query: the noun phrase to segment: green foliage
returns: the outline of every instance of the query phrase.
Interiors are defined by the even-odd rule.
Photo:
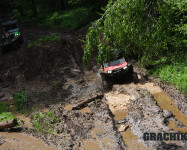
[[[133,57],[140,60],[143,66],[147,66],[159,64],[151,70],[152,73],[158,76],[163,80],[168,82],[176,86],[184,93],[186,93],[187,84],[186,77],[187,73],[186,68],[186,62],[187,58],[181,56],[185,56],[187,40],[186,41],[187,31],[186,16],[187,4],[186,0],[109,0],[108,4],[105,9],[104,13],[99,20],[96,20],[90,28],[86,37],[83,60],[86,67],[88,65],[91,59],[96,57],[99,64],[102,64],[103,61],[110,61],[111,57],[114,54],[109,50],[113,49],[113,51],[120,50],[124,54],[126,58],[128,57],[132,58]],[[168,61],[162,64],[157,63],[162,61],[164,61]]]
[[[9,109],[7,104],[3,102],[1,102],[0,105],[0,113],[5,112],[7,112]]]
[[[44,19],[40,21],[39,25],[42,26],[61,28],[77,29],[78,28],[82,26],[84,26],[88,24],[89,22],[94,20],[96,15],[94,15],[94,13],[91,9],[85,8],[76,8],[76,9],[61,11],[57,11],[52,13],[46,14]]]
[[[156,76],[160,78],[161,78],[161,80],[165,81],[172,84],[172,85],[176,86],[178,90],[179,90],[186,95],[187,95],[187,63],[184,61],[187,61],[186,55],[184,54],[185,55],[180,55],[176,57],[178,58],[174,57],[176,58],[171,60],[173,60],[172,63],[169,64],[165,63],[159,63],[155,65],[155,67],[150,70],[150,74],[151,73]]]
[[[39,43],[44,43],[50,41],[60,41],[60,37],[55,34],[57,33],[52,33],[52,34],[38,38],[38,39],[30,43],[28,43],[28,48],[29,48]]]
[[[18,118],[14,117],[16,116],[14,115],[10,112],[8,112],[9,110],[9,108],[7,104],[2,102],[1,104],[0,102],[0,122],[3,121],[8,121],[14,119],[16,119],[18,123],[19,124],[15,127],[21,127],[23,125],[23,121]]]
[[[33,24],[33,23],[38,25],[42,27],[59,28],[63,28],[74,29],[72,30],[79,28],[88,24],[92,21],[95,20],[98,15],[91,9],[89,8],[85,8],[79,7],[81,8],[76,8],[69,10],[57,10],[50,12],[43,12],[37,15],[37,17],[29,16],[22,16],[18,15],[17,17],[20,22],[22,23]]]
[[[7,121],[12,119],[16,119],[16,117],[10,112],[3,112],[1,113],[0,114],[0,122],[3,121]]]
[[[47,131],[51,133],[52,133],[54,128],[54,124],[59,122],[60,120],[56,117],[54,113],[49,111],[49,112],[46,113],[42,112],[37,112],[33,117],[32,121],[35,128],[39,131]]]
[[[186,4],[185,0],[172,0],[168,1],[158,0],[110,0],[106,8],[105,7],[105,12],[100,19],[93,23],[93,26],[89,28],[89,31],[86,37],[86,44],[84,50],[84,55],[83,60],[85,65],[88,65],[93,55],[93,54],[97,54],[97,60],[99,64],[106,60],[110,59],[110,49],[118,49],[122,51],[126,56],[134,55],[138,57],[144,65],[150,64],[150,60],[158,60],[160,55],[168,55],[171,53],[178,51],[185,51],[186,45],[186,40],[185,40],[187,28],[185,21],[186,17],[185,15],[186,11]]]
[[[22,112],[26,110],[27,108],[28,101],[28,97],[23,91],[19,91],[19,92],[13,94],[13,98],[14,100],[13,105],[15,106],[18,111],[22,111]]]

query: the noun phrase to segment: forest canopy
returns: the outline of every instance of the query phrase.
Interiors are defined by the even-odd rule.
[[[110,60],[112,55],[110,49],[119,50],[123,52],[125,56],[134,58],[140,60],[142,64],[149,65],[152,61],[156,61],[162,57],[166,56],[172,59],[176,59],[175,54],[183,56],[186,51],[186,46],[187,26],[186,22],[187,20],[186,16],[187,12],[187,0],[109,0],[108,4],[105,9],[105,13],[101,17],[99,20],[95,21],[89,29],[88,33],[86,37],[83,60],[85,65],[88,65],[92,57],[96,55],[98,63],[102,64],[103,60],[104,61]]]

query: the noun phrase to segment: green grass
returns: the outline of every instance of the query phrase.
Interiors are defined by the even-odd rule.
[[[5,112],[7,112],[9,109],[7,104],[3,102],[1,102],[0,105],[0,113]]]
[[[49,111],[50,112],[43,113],[45,112],[37,112],[34,114],[32,118],[32,122],[35,128],[39,131],[47,131],[51,133],[52,133],[54,128],[54,124],[59,122],[60,120],[56,117],[54,113]]]
[[[19,124],[15,127],[21,127],[23,125],[23,121],[18,118],[16,118],[16,116],[10,112],[9,107],[7,104],[8,103],[2,102],[0,104],[0,122],[3,121],[7,121],[12,119],[16,119],[18,123]],[[23,91],[19,91],[18,93],[13,94],[14,101],[13,104],[15,105],[16,109],[21,111],[21,112],[25,111],[28,100],[27,96]]]
[[[7,121],[12,119],[16,119],[16,117],[10,112],[4,112],[0,113],[0,121]]]
[[[186,95],[187,95],[187,64],[184,59],[181,58],[181,60],[174,63],[175,62],[170,62],[170,64],[159,64],[155,67],[149,70],[153,75],[159,77],[161,80],[171,84],[176,87],[177,87],[177,89]]]
[[[92,21],[94,21],[96,17],[96,13],[87,8],[76,8],[76,9],[60,11],[57,11],[49,13],[41,13],[36,17],[28,17],[28,16],[24,18],[22,16],[22,18],[18,16],[18,19],[23,23],[29,23],[33,24],[33,23],[43,27],[59,28],[63,28],[74,29],[72,30],[79,28],[88,24]]]
[[[7,121],[13,119],[17,119],[18,120],[11,112],[7,112],[9,111],[9,108],[7,104],[3,102],[1,102],[0,105],[0,122],[3,121]]]
[[[52,34],[40,37],[34,41],[33,41],[30,43],[28,43],[28,48],[29,48],[39,43],[44,43],[50,41],[60,41],[60,37],[55,34],[57,33],[52,33]]]
[[[19,92],[13,94],[13,98],[14,100],[13,104],[16,108],[16,110],[21,111],[23,113],[27,111],[28,99],[27,93],[26,95],[23,91],[19,91]]]

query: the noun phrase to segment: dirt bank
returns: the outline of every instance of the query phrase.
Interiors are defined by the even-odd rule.
[[[170,96],[172,100],[177,106],[180,111],[186,115],[187,115],[187,96],[183,94],[180,93],[176,88],[169,84],[161,81],[159,78],[157,78],[150,76],[148,72],[147,73],[146,69],[143,69],[139,67],[141,65],[137,63],[138,64],[134,64],[134,70],[140,75],[143,80],[148,80],[152,82],[156,85],[158,86]]]

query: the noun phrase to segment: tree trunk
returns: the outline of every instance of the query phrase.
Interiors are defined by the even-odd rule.
[[[16,119],[12,119],[12,120],[1,122],[0,123],[0,129],[5,129],[15,127],[17,124],[18,126],[17,120]]]

